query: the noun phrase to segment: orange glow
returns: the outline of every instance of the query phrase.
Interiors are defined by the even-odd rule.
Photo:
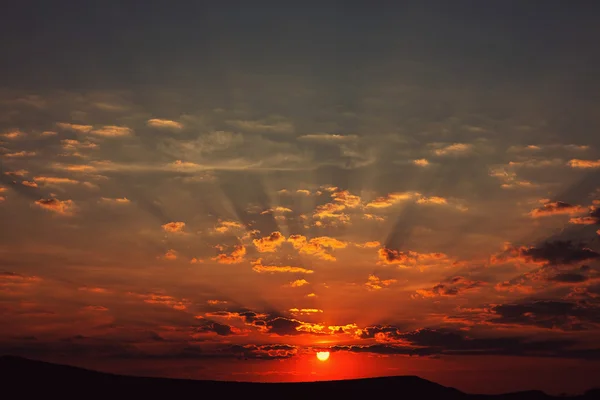
[[[323,362],[328,360],[330,356],[330,352],[324,351],[323,351],[315,353],[318,360]]]

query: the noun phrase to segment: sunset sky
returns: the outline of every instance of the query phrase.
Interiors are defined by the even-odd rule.
[[[126,374],[245,381],[298,381],[412,374],[470,392],[501,392],[535,388],[554,393],[584,391],[600,376],[600,39],[600,3],[589,1],[531,1],[281,2],[259,0],[202,2],[132,1],[15,1],[0,15],[0,267],[0,352]],[[317,351],[331,352],[328,361],[317,360]]]

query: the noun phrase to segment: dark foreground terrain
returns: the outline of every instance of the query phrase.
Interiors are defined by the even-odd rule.
[[[453,388],[445,387],[415,376],[402,376],[338,381],[295,383],[256,383],[205,381],[138,377],[109,374],[68,366],[49,363],[11,356],[1,356],[0,361],[0,380],[3,394],[14,394],[5,398],[29,398],[29,394],[37,394],[46,397],[59,395],[61,399],[82,398],[97,398],[107,396],[135,396],[135,398],[148,398],[190,396],[198,398],[237,395],[253,396],[258,395],[262,399],[303,398],[301,396],[311,396],[316,399],[325,398],[362,398],[386,396],[401,399],[482,399],[496,400],[509,399],[513,400],[528,399],[600,399],[600,389],[593,389],[580,396],[566,397],[557,397],[549,396],[540,391],[521,392],[498,395],[485,395],[467,394]]]

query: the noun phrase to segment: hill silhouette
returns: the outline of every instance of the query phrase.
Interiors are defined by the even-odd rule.
[[[567,397],[563,396],[559,397],[550,396],[540,391],[531,391],[492,395],[469,394],[414,376],[400,376],[345,380],[295,383],[265,383],[233,382],[142,377],[118,375],[94,371],[76,367],[56,364],[13,356],[1,356],[0,367],[4,392],[18,393],[22,396],[31,393],[50,395],[59,395],[63,398],[78,398],[85,397],[131,395],[153,398],[160,396],[192,395],[200,397],[207,395],[225,396],[242,394],[247,396],[258,395],[263,399],[281,399],[286,397],[313,396],[320,398],[361,398],[365,396],[391,396],[404,399],[480,399],[499,400],[568,399],[600,399],[600,389],[589,390],[585,395]]]

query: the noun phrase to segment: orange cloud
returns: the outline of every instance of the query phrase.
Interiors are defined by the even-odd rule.
[[[229,254],[220,254],[211,259],[217,262],[223,264],[234,264],[242,262],[246,253],[246,249],[244,245],[235,245],[233,251]]]
[[[99,200],[105,203],[112,204],[120,205],[129,204],[131,203],[130,200],[124,197],[125,198],[107,198],[103,197]]]
[[[310,284],[309,283],[309,282],[304,279],[299,279],[294,281],[289,284],[290,287],[299,287]]]
[[[18,131],[13,131],[0,135],[6,139],[12,140],[19,139],[24,138],[22,137],[28,136],[25,133],[17,130]]]
[[[194,257],[190,260],[191,265],[192,264],[197,264],[205,262],[201,259]]]
[[[89,305],[91,306],[87,306],[83,307],[84,310],[89,311],[103,312],[108,311],[108,308],[107,308],[103,306],[93,305]]]
[[[171,296],[160,294],[155,293],[145,294],[129,293],[127,294],[143,299],[144,303],[162,305],[167,306],[179,311],[186,310],[191,303],[189,300],[183,298],[181,299],[177,299]]]
[[[376,248],[382,245],[381,244],[379,241],[368,241],[370,242],[359,243],[355,243],[355,246],[362,248]]]
[[[161,225],[161,226],[164,231],[171,233],[182,233],[186,225],[184,222],[171,222]]]
[[[562,215],[566,214],[570,215],[580,213],[585,211],[585,208],[578,205],[573,205],[560,201],[555,202],[548,202],[544,204],[540,207],[533,210],[528,214],[534,218],[550,216],[555,215]]]
[[[385,248],[378,249],[379,263],[382,264],[395,264],[401,266],[412,266],[421,263],[425,263],[447,259],[447,255],[442,253],[419,253],[412,251],[401,252],[401,251]]]
[[[380,197],[370,202],[365,206],[375,208],[385,208],[390,207],[400,202],[412,199],[421,195],[415,192],[395,192],[389,194],[385,196]]]
[[[38,184],[35,182],[25,180],[20,183],[24,186],[35,188],[38,187]]]
[[[290,235],[288,242],[292,243],[293,247],[301,253],[315,256],[324,260],[330,261],[334,261],[337,259],[328,252],[335,249],[341,249],[347,247],[347,243],[341,241],[337,239],[325,236],[313,238],[309,240],[304,236],[300,235]]]
[[[39,183],[52,185],[53,184],[77,184],[80,182],[78,181],[73,179],[67,178],[51,177],[43,176],[38,176],[33,178],[33,180]]]
[[[444,204],[448,204],[448,202],[445,198],[437,196],[434,196],[430,197],[422,197],[417,200],[417,203],[422,204],[437,204],[441,205]]]
[[[178,254],[175,250],[171,249],[170,249],[164,254],[163,258],[170,261],[178,259],[177,258],[177,254]]]
[[[4,291],[14,291],[24,287],[29,287],[30,285],[38,283],[42,281],[42,279],[36,276],[30,276],[22,275],[17,273],[9,272],[0,272],[0,288]]]
[[[566,164],[569,166],[573,168],[587,169],[592,168],[600,168],[600,159],[598,160],[588,160],[576,159],[572,159]]]
[[[308,315],[318,313],[323,313],[323,310],[319,309],[307,308],[297,309],[299,308],[293,308],[289,309],[289,312],[296,315]]]
[[[237,229],[243,228],[243,225],[237,222],[233,221],[220,221],[217,227],[214,228],[216,232],[221,233],[225,233],[232,230]]]
[[[63,215],[70,215],[74,212],[75,206],[74,202],[71,200],[66,200],[62,201],[55,198],[51,198],[49,199],[43,199],[37,200],[34,204],[40,207],[53,212]]]
[[[183,128],[183,125],[180,123],[172,120],[153,118],[155,119],[150,119],[147,121],[147,125],[151,127],[167,129],[172,129],[179,130]]]
[[[586,225],[590,225],[597,224],[599,223],[599,219],[594,217],[587,216],[585,217],[574,217],[569,219],[569,223],[573,224]]]
[[[35,156],[36,154],[36,152],[32,151],[21,151],[17,152],[4,154],[4,157],[12,158],[31,157]]]
[[[443,297],[455,296],[471,290],[477,289],[483,285],[483,282],[470,280],[460,276],[456,276],[434,286],[430,289],[422,289],[416,290],[416,293],[422,297],[434,297],[445,296]]]
[[[453,155],[460,155],[465,154],[469,152],[473,149],[473,144],[457,143],[446,145],[442,145],[437,148],[433,150],[434,154],[438,156]]]
[[[271,208],[260,213],[263,215],[273,213],[289,213],[293,211],[290,208],[278,206],[277,207]]]
[[[219,300],[207,300],[207,304],[212,305],[216,305],[225,304],[229,303],[227,301]]]
[[[428,160],[423,158],[424,159],[417,159],[413,160],[413,164],[417,165],[418,166],[424,167],[429,165],[430,164]]]
[[[64,130],[74,131],[80,133],[86,133],[90,132],[93,128],[92,126],[88,125],[83,125],[67,123],[57,123],[56,126]]]
[[[81,287],[77,289],[80,291],[84,291],[92,293],[103,294],[110,293],[110,291],[108,289],[96,287]]]
[[[253,242],[257,250],[262,253],[265,252],[273,252],[283,244],[286,240],[284,236],[279,232],[272,232],[269,236],[258,239],[254,239]]]
[[[5,172],[5,175],[12,176],[23,177],[27,175],[28,175],[29,172],[27,170],[21,169],[22,170],[10,171]]]
[[[119,137],[131,135],[133,132],[131,128],[126,127],[122,126],[108,125],[101,128],[97,129],[91,131],[92,134],[105,137]]]
[[[375,275],[369,275],[367,282],[365,284],[366,287],[372,290],[380,290],[393,284],[397,282],[397,280],[395,279],[391,279],[383,280],[378,277]]]
[[[311,274],[315,271],[306,268],[290,266],[266,266],[262,264],[262,260],[260,258],[253,262],[253,271],[260,273],[298,273]]]

